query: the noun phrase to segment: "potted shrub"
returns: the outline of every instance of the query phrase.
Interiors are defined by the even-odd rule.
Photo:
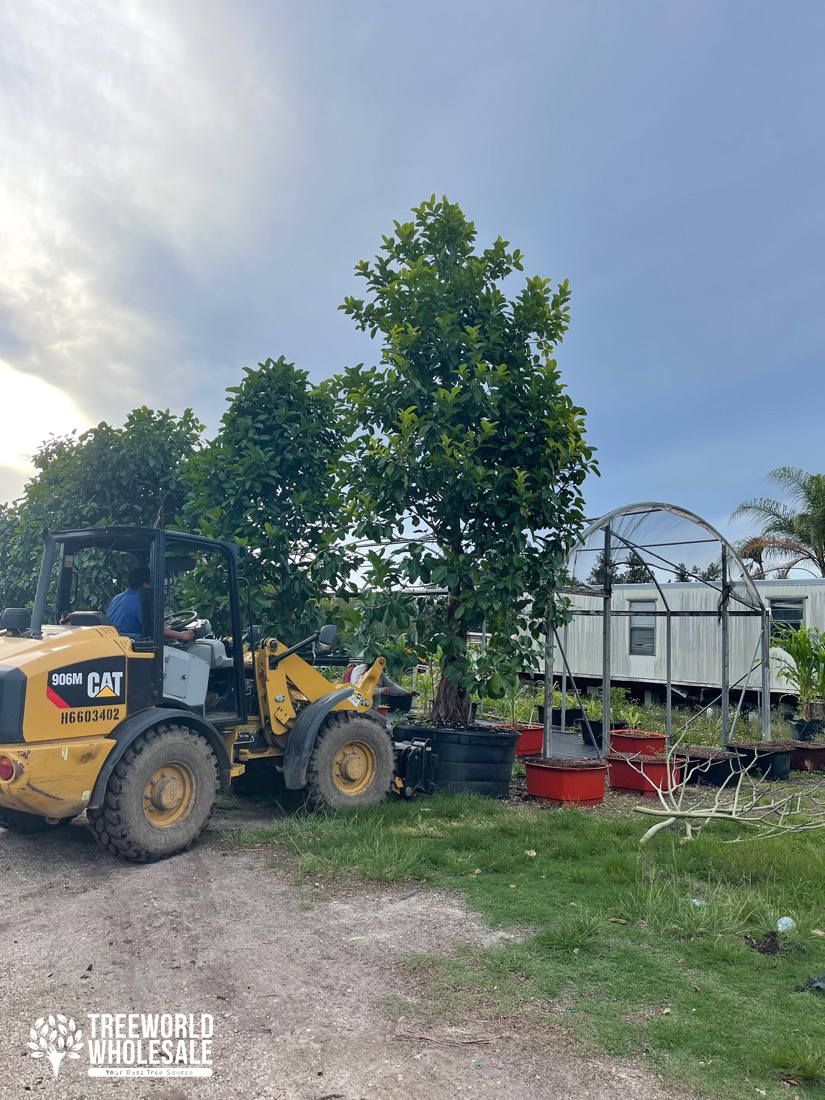
[[[603,709],[600,697],[595,695],[589,695],[583,699],[584,711],[588,721],[582,721],[581,727],[584,743],[594,747],[601,748],[603,743]]]
[[[568,615],[556,591],[562,582],[563,566],[585,521],[581,485],[594,464],[583,434],[583,414],[566,393],[553,355],[568,325],[568,286],[533,277],[510,299],[510,276],[522,269],[522,254],[500,239],[481,251],[476,250],[476,231],[457,205],[433,197],[414,210],[411,222],[396,224],[377,257],[355,267],[366,291],[364,298],[347,297],[341,307],[360,329],[382,340],[381,365],[350,367],[336,380],[351,442],[345,464],[356,471],[357,494],[351,494],[349,516],[352,532],[370,541],[399,546],[398,552],[369,554],[366,580],[391,591],[398,583],[437,588],[445,593],[432,608],[431,636],[441,651],[440,678],[426,733],[436,739],[466,734],[487,739],[494,756],[510,732],[470,729],[470,692],[501,699],[511,678],[531,668],[548,621],[562,623]],[[468,638],[486,623],[486,652],[473,653]],[[418,625],[404,618],[399,631]],[[426,538],[409,541],[416,530]]]
[[[566,698],[565,713],[565,732],[574,732],[573,727],[581,722],[584,713],[575,696],[568,694]],[[554,686],[552,699],[551,718],[551,724],[555,727],[560,727],[562,719],[562,692]],[[539,724],[543,725],[545,708],[544,704],[540,702],[537,706]]]
[[[541,800],[579,805],[596,805],[604,800],[607,766],[598,761],[535,757],[524,760],[528,795]]]
[[[825,692],[825,640],[818,630],[801,625],[797,627],[787,626],[776,633],[771,644],[786,655],[777,663],[777,670],[788,683],[796,697],[802,716],[793,722],[798,740],[808,740],[821,731],[821,726],[812,716],[812,703]]]
[[[502,701],[507,710],[509,721],[505,724],[493,723],[499,727],[518,731],[515,753],[517,757],[531,756],[541,753],[543,741],[543,725],[532,724],[528,721],[519,721],[519,718],[530,718],[535,705],[533,698],[520,684],[517,678],[508,688]]]
[[[566,697],[565,708],[565,730],[572,732],[572,727],[581,722],[584,713],[575,696],[568,693]],[[552,695],[551,724],[555,727],[560,727],[562,719],[562,693],[558,685],[554,683]],[[543,724],[544,720],[544,704],[538,704],[538,721]]]

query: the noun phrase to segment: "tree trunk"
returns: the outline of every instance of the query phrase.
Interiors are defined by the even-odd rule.
[[[450,661],[455,659],[447,655],[442,666],[442,674],[438,687],[432,715],[433,725],[467,726],[470,719],[470,695],[465,689],[450,682],[445,674],[445,670]],[[456,612],[460,604],[460,589],[455,589],[450,594],[447,610],[447,627],[450,634],[466,643],[467,629],[464,619],[457,617]]]
[[[470,697],[466,690],[449,682],[443,673],[437,691],[432,717],[433,725],[465,726],[469,724],[470,714]]]

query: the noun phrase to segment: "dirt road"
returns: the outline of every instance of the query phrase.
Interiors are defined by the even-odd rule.
[[[456,1045],[450,1028],[427,1026],[427,1042],[413,1020],[394,1020],[385,1008],[388,996],[408,994],[393,961],[413,952],[447,953],[460,944],[488,944],[496,939],[453,897],[403,887],[335,889],[308,883],[297,887],[287,869],[271,868],[272,851],[227,852],[213,835],[194,852],[145,868],[116,861],[97,847],[82,821],[45,836],[29,838],[0,831],[0,867],[3,902],[0,914],[0,1097],[111,1098],[279,1100],[443,1100],[464,1095],[501,1100],[541,1098],[655,1100],[673,1099],[648,1073],[599,1059],[571,1056],[569,1042],[539,1049],[507,1036],[483,1045]],[[204,1079],[101,1079],[88,1077],[89,1053],[62,1059],[56,1078],[46,1057],[29,1057],[29,1030],[39,1018],[61,1013],[74,1019],[89,1039],[89,1013],[207,1013],[213,1015],[212,1076]]]

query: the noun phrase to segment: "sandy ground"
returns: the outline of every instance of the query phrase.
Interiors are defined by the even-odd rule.
[[[272,851],[226,852],[212,834],[196,851],[144,868],[119,862],[98,848],[83,821],[36,839],[0,831],[0,867],[3,903],[0,912],[0,1097],[111,1098],[265,1100],[442,1100],[465,1095],[500,1100],[579,1099],[674,1100],[647,1070],[576,1055],[568,1038],[526,1042],[505,1034],[479,1045],[456,1040],[491,1036],[490,1026],[460,1030],[391,1018],[386,998],[411,995],[394,961],[413,952],[449,953],[461,944],[489,944],[497,939],[452,896],[402,886],[331,888],[310,883],[296,887],[289,870],[270,867]],[[47,1060],[28,1057],[29,1030],[39,1017],[60,1011],[89,1032],[87,1013],[210,1013],[214,1017],[213,1076],[207,1079],[90,1079],[87,1055],[63,1060],[56,1079]]]

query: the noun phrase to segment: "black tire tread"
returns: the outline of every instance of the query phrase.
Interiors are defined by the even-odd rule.
[[[206,738],[184,727],[170,724],[153,727],[135,739],[115,766],[109,780],[101,809],[87,811],[87,819],[98,842],[111,853],[134,862],[153,862],[192,849],[207,826],[214,810],[214,799],[210,813],[199,830],[188,842],[167,853],[160,854],[148,851],[133,841],[124,827],[119,806],[124,781],[130,769],[146,749],[164,741],[178,741],[182,733],[206,748],[211,758],[214,772],[215,790],[219,790],[219,776],[217,759]]]

